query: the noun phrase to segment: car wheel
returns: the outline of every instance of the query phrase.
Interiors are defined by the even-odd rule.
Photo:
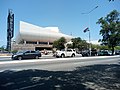
[[[74,55],[73,53],[71,57],[75,57],[75,53]]]
[[[39,56],[34,57],[37,59],[39,59]]]
[[[63,54],[62,53],[61,58],[64,58],[66,56]]]
[[[19,55],[18,60],[22,60],[22,57],[20,56]]]

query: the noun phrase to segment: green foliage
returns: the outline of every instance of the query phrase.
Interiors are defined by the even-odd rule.
[[[68,49],[69,48],[73,48],[73,44],[67,44]]]
[[[116,46],[115,49],[116,50],[120,50],[120,46]]]
[[[73,38],[72,41],[73,43],[71,47],[74,48],[78,48],[79,50],[88,49],[89,44],[84,40],[83,40],[79,37],[75,38]]]
[[[112,53],[114,53],[114,47],[120,44],[120,13],[115,10],[114,10],[108,14],[105,18],[101,17],[98,21],[97,24],[101,24],[101,28],[102,28],[100,31],[100,35],[101,35],[104,37],[100,40],[98,41],[100,41],[104,44],[102,45],[107,45],[108,47],[112,49]]]
[[[100,48],[100,50],[110,50],[110,48],[108,48],[108,46],[101,45]]]
[[[56,49],[60,50],[65,48],[64,44],[66,43],[66,39],[63,37],[61,37],[61,38],[53,42],[53,48],[58,48]]]
[[[100,45],[98,45],[92,44],[91,47],[93,49],[100,49]]]
[[[58,48],[59,45],[57,44],[59,44],[58,41],[59,40],[53,42],[53,48]]]
[[[6,46],[1,46],[0,49],[0,51],[6,51],[8,50],[4,47]]]
[[[0,48],[0,51],[3,51],[4,49],[4,47],[2,45]]]
[[[92,44],[92,49],[103,50],[111,50],[107,47],[109,46],[101,45],[96,45]]]
[[[17,53],[19,51],[17,50],[13,50],[12,53]]]

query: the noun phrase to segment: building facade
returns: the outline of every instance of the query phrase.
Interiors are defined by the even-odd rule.
[[[34,25],[21,21],[20,22],[20,29],[18,35],[16,37],[15,42],[12,43],[12,50],[43,50],[45,49],[50,50],[52,49],[52,45],[55,40],[57,40],[62,37],[66,37],[64,38],[68,41],[67,42],[71,40],[73,37],[69,35],[64,34],[59,31],[58,27],[41,27]]]

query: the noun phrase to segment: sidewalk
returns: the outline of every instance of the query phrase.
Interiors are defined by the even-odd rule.
[[[2,58],[10,58],[12,56],[0,56]]]
[[[11,57],[13,55],[9,53],[0,53],[0,57],[4,57],[2,58],[7,57]]]

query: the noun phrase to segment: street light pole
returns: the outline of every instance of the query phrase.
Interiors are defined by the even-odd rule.
[[[94,11],[94,10],[98,8],[98,6],[95,7],[91,10],[90,11],[85,13],[81,13],[81,14],[85,14],[89,15],[89,45],[90,57],[91,55],[91,39],[90,26],[90,13]]]
[[[90,29],[91,31],[90,24],[90,12],[88,13],[89,17],[89,47],[90,57],[91,55],[91,47],[92,49],[91,44],[91,36]]]

